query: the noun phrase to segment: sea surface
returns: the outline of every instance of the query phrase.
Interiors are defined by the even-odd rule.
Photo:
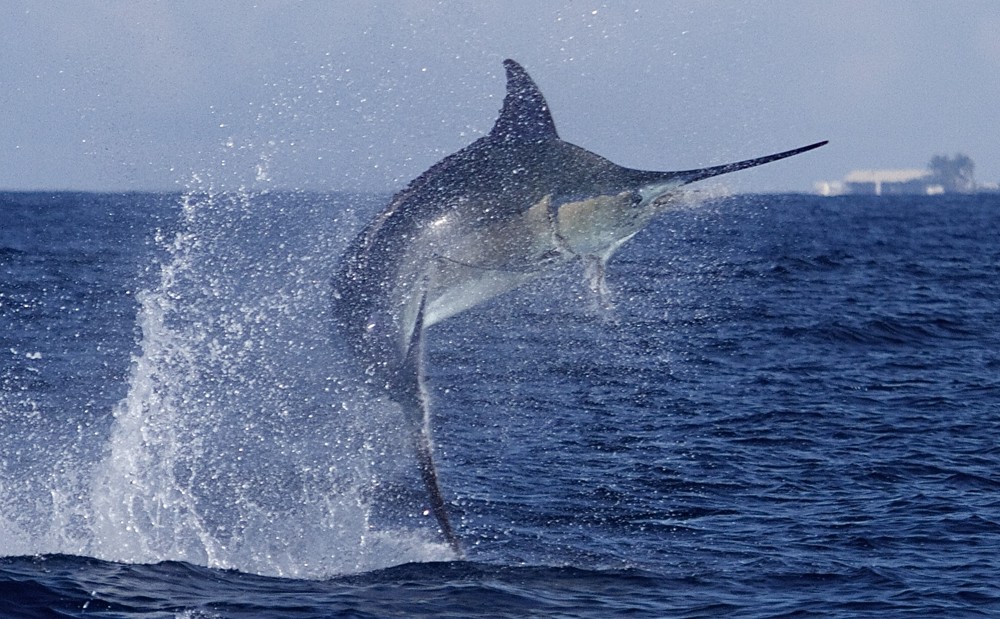
[[[436,451],[442,486],[468,557],[456,561],[438,535],[395,407],[353,382],[330,321],[330,277],[347,242],[387,199],[378,195],[192,192],[185,194],[0,193],[0,617],[998,617],[1000,606],[1000,195],[823,198],[799,195],[702,197],[656,221],[623,248],[608,268],[613,308],[593,296],[578,265],[431,328],[428,333]]]

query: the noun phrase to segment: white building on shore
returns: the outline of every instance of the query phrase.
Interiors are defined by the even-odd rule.
[[[933,180],[932,172],[925,169],[883,169],[879,170],[856,170],[851,172],[840,181],[820,181],[813,184],[817,193],[824,196],[843,195],[886,195],[911,194],[934,195],[944,193],[944,187]]]

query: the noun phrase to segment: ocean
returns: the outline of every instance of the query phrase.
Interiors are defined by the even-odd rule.
[[[607,272],[614,308],[595,300],[578,265],[430,328],[427,339],[436,454],[444,495],[468,557],[456,562],[436,530],[396,407],[354,383],[330,321],[330,277],[347,242],[387,200],[385,195],[190,192],[186,194],[1,193],[0,216],[0,617],[991,617],[1000,609],[1000,195],[841,197],[794,195],[703,196],[659,219],[625,245]]]

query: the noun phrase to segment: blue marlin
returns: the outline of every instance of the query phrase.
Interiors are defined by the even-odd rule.
[[[790,157],[822,146],[826,141],[745,161],[683,171],[648,171],[626,168],[560,138],[543,95],[526,71],[515,60],[504,60],[507,82],[502,110],[491,132],[432,166],[391,199],[389,205],[350,243],[333,285],[335,321],[369,387],[401,405],[413,441],[421,474],[443,536],[458,557],[463,553],[447,513],[433,460],[428,393],[425,386],[424,339],[428,327],[521,285],[573,260],[585,265],[592,290],[603,293],[605,266],[615,251],[656,217],[683,201],[682,187],[693,182]]]

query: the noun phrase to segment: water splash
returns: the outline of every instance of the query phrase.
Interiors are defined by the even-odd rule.
[[[240,194],[188,195],[183,199],[183,223],[172,242],[157,288],[141,295],[142,350],[133,369],[128,396],[119,404],[108,453],[95,478],[95,552],[120,560],[147,561],[169,558],[260,573],[301,576],[365,570],[410,560],[443,558],[440,548],[412,534],[373,526],[370,500],[380,479],[378,454],[408,452],[391,431],[394,408],[368,399],[353,385],[343,380],[343,360],[336,356],[328,322],[327,278],[339,253],[328,246],[340,241],[322,237],[324,208],[305,200]]]

